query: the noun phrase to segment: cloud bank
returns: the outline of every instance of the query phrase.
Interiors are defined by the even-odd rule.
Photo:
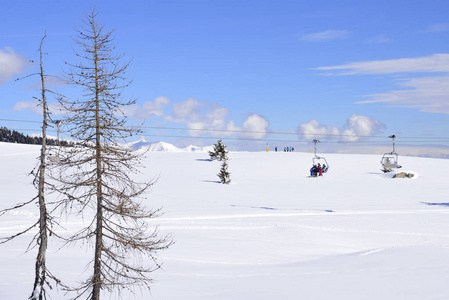
[[[146,101],[141,105],[134,104],[134,105],[124,107],[120,110],[124,113],[123,114],[129,117],[140,120],[144,120],[150,118],[159,117],[164,114],[163,110],[171,101],[166,97],[162,96],[157,98],[153,101]]]
[[[172,107],[172,114],[165,116],[166,120],[173,122],[185,124],[190,130],[190,135],[197,136],[204,134],[204,130],[223,130],[226,123],[226,118],[229,114],[229,110],[216,103],[210,103],[207,101],[200,101],[193,98],[188,98],[187,100],[180,102],[174,103]]]
[[[16,111],[26,110],[28,109],[32,111],[37,114],[42,114],[42,108],[40,108],[39,103],[38,101],[19,101],[13,106],[13,110]]]
[[[377,120],[364,116],[353,114],[347,121],[345,125],[340,128],[333,126],[321,125],[315,120],[300,124],[297,129],[298,137],[301,140],[319,139],[334,140],[342,142],[352,142],[366,140],[370,137],[384,130],[386,126],[384,124]]]
[[[414,58],[406,58],[387,60],[356,62],[343,65],[322,67],[316,68],[316,70],[327,71],[326,75],[334,76],[337,75],[364,75],[387,74],[398,74],[402,76],[408,75],[408,77],[392,80],[403,89],[389,91],[384,93],[378,93],[364,96],[370,100],[356,102],[356,104],[383,103],[417,109],[423,112],[434,113],[442,113],[449,114],[449,103],[448,99],[449,91],[449,54],[435,54],[430,56]],[[418,76],[419,73],[425,73]]]
[[[435,54],[427,57],[411,58],[406,58],[387,60],[380,60],[359,62],[355,62],[343,65],[333,66],[319,67],[314,70],[323,71],[338,71],[336,72],[325,73],[327,75],[350,75],[383,74],[408,73],[418,73],[423,72],[427,73],[432,72],[449,72],[449,54]]]
[[[198,136],[206,134],[213,134],[213,131],[217,131],[221,137],[231,136],[233,135],[239,138],[261,139],[265,137],[268,131],[269,122],[263,117],[256,114],[252,114],[248,116],[241,126],[237,126],[234,120],[227,121],[230,113],[228,109],[223,107],[217,103],[211,103],[207,101],[201,101],[191,98],[187,100],[173,104],[173,110],[172,114],[165,117],[166,120],[173,122],[182,123],[186,125],[190,128],[190,135],[194,136]]]
[[[16,103],[13,107],[13,111],[30,110],[37,114],[42,114],[42,106],[39,101],[35,100],[36,101],[20,101]],[[50,102],[52,103],[48,103],[48,107],[49,111],[56,115],[60,114],[60,113],[65,110],[60,106],[60,104],[56,102]]]
[[[367,98],[372,98],[369,100],[356,102],[356,104],[383,103],[398,106],[402,106],[417,109],[423,112],[434,113],[440,113],[449,114],[449,76],[447,77],[434,77],[414,78],[397,80],[398,84],[408,89],[400,90],[395,90],[384,93],[366,95]]]
[[[263,139],[267,135],[268,131],[269,123],[267,119],[261,116],[256,114],[251,114],[253,115],[248,116],[241,127],[235,126],[234,121],[229,122],[228,127],[227,125],[227,130],[237,132],[239,138],[258,139]]]
[[[234,120],[229,120],[230,110],[217,103],[213,103],[206,101],[201,101],[193,98],[189,98],[184,101],[173,103],[167,97],[161,96],[152,101],[147,101],[140,105],[135,104],[131,106],[122,108],[122,112],[127,116],[134,119],[145,120],[155,118],[161,118],[166,121],[183,124],[189,129],[190,136],[218,135],[222,137],[228,137],[233,136],[238,138],[261,139],[267,135],[268,131],[269,123],[267,119],[257,114],[251,114],[246,118],[241,126],[238,126]],[[25,109],[30,108],[25,103],[17,104],[17,108]]]

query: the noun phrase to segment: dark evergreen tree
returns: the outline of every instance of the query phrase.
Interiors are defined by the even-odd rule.
[[[224,145],[222,140],[221,139],[216,142],[218,143],[213,145],[213,151],[209,151],[209,153],[211,160],[214,160],[223,161],[227,156],[228,151],[226,150],[226,146]]]
[[[226,144],[225,146],[223,142],[220,138],[217,143],[213,145],[213,151],[209,151],[209,153],[211,160],[215,160],[222,161],[220,172],[216,175],[220,178],[220,182],[224,184],[229,184],[231,180],[230,179],[230,174],[228,170],[228,165],[227,161],[229,160],[228,153],[226,149]]]
[[[11,130],[5,127],[0,127],[0,142],[18,143],[22,144],[26,144],[43,145],[43,138],[40,136],[34,136],[24,135],[23,133],[13,130]],[[57,139],[46,137],[46,146],[54,146],[59,144]],[[71,147],[78,143],[73,142],[64,140],[60,140],[59,143],[62,146]]]
[[[228,159],[226,156],[226,159],[224,159],[219,173],[217,174],[220,179],[220,182],[223,184],[228,184],[231,182],[229,170],[228,172],[228,165],[227,161]]]

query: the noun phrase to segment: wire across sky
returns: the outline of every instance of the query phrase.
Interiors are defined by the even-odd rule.
[[[222,139],[227,140],[250,141],[279,142],[304,143],[309,143],[308,139],[314,137],[319,137],[323,143],[383,143],[391,141],[388,136],[374,135],[369,136],[365,135],[333,134],[319,134],[315,133],[311,134],[300,132],[274,131],[229,130],[225,129],[207,129],[155,126],[141,126],[140,128],[145,131],[139,136],[150,137],[171,138],[194,139]],[[421,136],[415,136],[413,137],[407,136],[405,137],[398,137],[397,142],[402,143],[449,143],[449,137]],[[20,132],[38,132],[42,131],[39,125],[43,122],[38,121],[14,119],[0,119],[0,122],[36,124],[38,126],[31,128],[23,128],[19,127],[9,128]],[[276,138],[276,136],[287,136],[304,137],[303,141],[300,139],[294,140],[290,139]],[[195,132],[195,135],[179,134],[172,134],[168,131]],[[254,138],[248,136],[252,135],[260,135],[262,134],[266,136],[262,138]],[[56,133],[56,124],[53,128],[51,128],[47,131]],[[153,133],[148,131],[159,131],[163,133]],[[222,135],[216,136],[217,133]],[[215,134],[213,137],[211,134]]]

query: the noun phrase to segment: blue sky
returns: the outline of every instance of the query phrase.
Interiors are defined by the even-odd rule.
[[[109,28],[117,28],[116,41],[118,51],[132,60],[128,75],[134,80],[125,96],[138,98],[137,105],[126,110],[132,122],[144,121],[146,127],[186,128],[190,130],[174,130],[147,128],[148,141],[164,140],[177,143],[181,146],[191,144],[211,144],[215,140],[157,137],[152,135],[199,136],[221,137],[242,148],[259,147],[267,142],[282,147],[290,144],[304,151],[310,148],[310,140],[319,137],[326,151],[340,151],[349,146],[363,153],[362,148],[385,147],[386,137],[393,133],[398,136],[398,145],[419,147],[417,154],[429,152],[429,148],[447,148],[449,140],[449,21],[449,2],[432,0],[420,1],[329,1],[255,1],[213,0],[191,1],[80,1],[18,1],[8,3],[0,12],[4,25],[0,29],[0,118],[11,120],[40,120],[33,97],[39,97],[38,78],[13,81],[39,69],[27,60],[37,61],[40,40],[46,30],[44,63],[47,74],[61,75],[65,61],[74,62],[74,27],[93,4],[99,12],[99,22]],[[39,124],[1,120],[0,125],[11,128],[39,130]],[[77,94],[74,90],[49,79],[49,87],[70,96]],[[447,138],[443,141],[428,143],[429,138]],[[199,129],[218,130],[213,132],[203,132]]]

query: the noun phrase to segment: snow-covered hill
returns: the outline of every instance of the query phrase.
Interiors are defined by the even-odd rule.
[[[147,149],[150,151],[174,152],[207,152],[212,150],[213,146],[199,147],[190,145],[190,146],[183,148],[179,148],[169,143],[163,142],[159,142],[151,143],[146,141],[144,137],[134,142],[127,143],[128,146],[135,150],[143,148]]]
[[[232,181],[230,185],[217,184],[220,162],[209,161],[206,152],[170,151],[148,151],[141,179],[158,178],[146,201],[149,206],[163,209],[164,215],[151,221],[152,226],[159,225],[162,233],[171,233],[176,243],[168,250],[159,254],[163,268],[153,273],[154,282],[152,292],[138,291],[135,297],[124,294],[123,299],[167,300],[188,299],[203,300],[220,299],[295,300],[299,299],[336,300],[401,300],[446,299],[449,294],[449,203],[447,196],[449,189],[449,160],[411,157],[399,157],[403,171],[416,174],[413,178],[394,179],[380,171],[380,155],[323,154],[331,166],[329,172],[319,178],[307,178],[313,154],[276,152],[230,152],[229,169]],[[0,143],[0,188],[0,209],[31,199],[35,194],[29,173],[34,166],[39,152],[39,146]],[[0,299],[27,299],[33,285],[35,250],[25,253],[31,234],[0,246]],[[59,250],[59,244],[50,243],[47,260],[55,275],[70,284],[83,278],[92,271],[85,267],[91,252],[82,245]],[[35,222],[39,210],[31,207],[0,216],[0,236],[11,235]],[[60,219],[65,229],[58,232],[71,231],[81,226],[82,218]],[[51,299],[69,299],[67,295],[56,289],[51,292]]]

